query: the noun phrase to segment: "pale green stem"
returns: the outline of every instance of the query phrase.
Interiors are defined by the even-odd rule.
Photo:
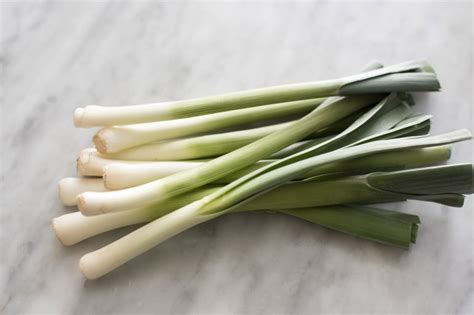
[[[145,161],[167,161],[192,160],[219,156],[228,153],[264,137],[276,131],[286,129],[291,123],[282,123],[278,124],[257,128],[228,132],[201,136],[181,139],[166,140],[147,144],[122,151],[103,155],[106,159]]]
[[[342,174],[346,175],[351,174],[361,174],[374,171],[384,171],[408,168],[424,165],[433,165],[448,160],[450,156],[450,146],[441,146],[439,147],[410,149],[391,152],[387,152],[350,160],[346,162],[332,163],[316,168],[300,177],[303,178],[326,174]],[[153,164],[123,164],[119,163],[106,165],[103,170],[105,187],[111,190],[123,189],[144,184],[164,177],[170,175],[173,167],[172,162],[165,162],[161,164],[158,162]],[[259,168],[270,164],[272,161],[260,161],[254,165],[216,180],[214,183],[229,183]],[[182,162],[189,163],[189,169],[202,165],[207,162]],[[176,168],[176,172],[184,170],[184,164],[177,164],[181,167]]]
[[[68,206],[77,205],[77,195],[84,192],[98,192],[128,188],[158,179],[180,171],[198,166],[206,162],[154,162],[156,163],[132,164],[117,163],[104,166],[104,178],[66,178],[60,181],[59,186],[60,196],[63,203]],[[300,179],[316,176],[320,179],[332,178],[336,176],[344,176],[362,174],[378,171],[390,171],[432,165],[448,160],[451,152],[449,145],[436,147],[421,148],[382,153],[354,159],[345,162],[331,163],[314,169],[303,175]],[[253,166],[227,176],[216,181],[215,184],[229,183],[261,167],[268,165],[271,161],[260,161]]]
[[[306,100],[292,102],[275,104],[223,112],[206,115],[180,119],[148,123],[122,126],[114,126],[103,128],[95,135],[93,139],[98,151],[102,153],[114,153],[151,142],[185,137],[207,132],[273,119],[306,114],[312,111],[323,102],[323,99],[310,99]]]
[[[114,107],[90,106],[76,109],[74,116],[74,122],[77,127],[92,127],[131,124],[164,120],[169,120],[243,108],[268,104],[320,97],[366,93],[399,91],[438,90],[440,85],[430,66],[425,62],[415,62],[411,61],[356,75],[350,76],[340,79],[293,84],[231,93],[189,100],[132,106]],[[405,73],[409,71],[423,71],[424,73],[415,72]]]

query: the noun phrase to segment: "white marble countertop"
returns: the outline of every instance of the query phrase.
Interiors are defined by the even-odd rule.
[[[386,64],[425,57],[435,66],[443,86],[443,92],[420,97],[418,110],[434,114],[433,133],[472,126],[473,84],[473,2],[433,2],[379,4],[375,2],[317,3],[292,3],[208,2],[190,4],[165,2],[41,2],[2,2],[2,97],[1,122],[1,241],[0,314],[36,313],[88,314],[127,313],[200,314],[351,313],[472,314],[474,310],[473,197],[467,198],[465,208],[459,209],[415,202],[387,206],[419,214],[422,220],[418,241],[409,251],[394,249],[348,236],[281,215],[255,214],[229,215],[197,227],[170,240],[109,275],[97,281],[86,281],[77,267],[79,257],[125,234],[125,230],[109,233],[66,249],[56,240],[49,221],[66,211],[57,198],[57,181],[62,177],[75,175],[75,155],[90,143],[91,130],[75,130],[72,123],[72,111],[76,106],[93,103],[115,105],[178,99],[269,85],[334,77],[355,72],[370,59],[377,58]],[[471,143],[455,145],[452,162],[473,161]]]

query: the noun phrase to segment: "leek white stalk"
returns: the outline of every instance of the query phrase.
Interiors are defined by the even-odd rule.
[[[102,176],[102,167],[109,163],[107,160],[99,156],[95,148],[88,148],[81,151],[76,161],[76,170],[79,175],[86,176]]]
[[[87,106],[83,108],[78,108],[74,114],[74,122],[77,127],[90,127],[120,125],[175,119],[268,104],[329,96],[398,91],[418,91],[439,90],[439,84],[430,66],[425,62],[418,62],[410,61],[381,69],[333,80],[311,82],[271,87],[267,88],[237,92],[202,98],[173,102],[117,107]]]
[[[105,158],[98,153],[96,149],[92,148],[87,148],[80,152],[76,162],[76,169],[78,174],[82,176],[88,176],[101,177],[103,167],[109,164],[113,163],[134,164],[139,162],[133,161],[122,161],[109,159]]]
[[[119,240],[91,253],[89,253],[81,257],[79,264],[80,269],[88,279],[96,279],[118,267],[133,258],[147,251],[156,245],[177,234],[187,229],[218,216],[220,214],[202,215],[198,215],[198,211],[203,203],[201,199],[168,214],[130,233]]]
[[[323,99],[310,99],[306,100],[261,106],[186,118],[164,121],[121,126],[116,126],[106,127],[102,129],[95,135],[93,140],[99,152],[104,153],[113,153],[155,141],[178,138],[221,129],[231,127],[257,122],[296,115],[306,114],[310,112],[322,103]]]
[[[132,148],[115,153],[105,154],[104,157],[109,159],[143,161],[167,161],[190,160],[214,157],[230,152],[266,136],[274,132],[288,127],[290,123],[282,123],[273,125],[257,128],[228,132],[181,139],[155,142]]]
[[[159,206],[153,206],[114,213],[92,216],[85,216],[79,212],[69,213],[53,219],[53,226],[58,239],[65,245],[72,245],[98,234],[122,227],[139,223],[147,222],[171,212],[176,209],[194,201],[198,200],[215,191],[219,186],[207,186],[168,200],[160,203]]]
[[[190,169],[201,165],[206,162],[158,162],[145,164],[123,164],[119,163],[107,165],[104,169],[104,178],[66,178],[61,180],[59,184],[60,198],[67,207],[77,205],[77,195],[83,192],[98,192],[128,188],[152,181],[186,169]],[[421,148],[382,153],[338,163],[330,163],[324,166],[316,168],[305,174],[300,179],[318,176],[326,178],[337,176],[343,176],[362,174],[377,171],[390,171],[437,164],[450,159],[450,146],[440,146],[438,147]],[[217,184],[229,183],[259,168],[271,163],[271,161],[260,161],[250,167],[224,177],[213,183]]]
[[[149,169],[162,175],[159,178],[163,177],[196,167],[197,166],[202,165],[203,161],[162,161],[158,162],[146,161],[132,161],[111,159],[105,158],[93,148],[89,148],[81,151],[81,152],[77,160],[77,171],[79,175],[86,176],[103,177],[103,168],[111,164],[136,165],[140,168]]]
[[[99,192],[108,191],[105,187],[102,179],[92,178],[75,178],[69,177],[67,178],[63,178],[59,183],[59,195],[62,202],[65,206],[73,206],[77,205],[77,196],[81,193],[89,191]]]
[[[53,227],[57,237],[63,245],[69,246],[96,235],[122,227],[149,221],[148,211],[142,211],[130,210],[116,213],[94,216],[85,216],[79,212],[68,213],[53,219]]]
[[[413,219],[414,223],[420,223],[418,217],[407,214],[379,209],[370,208],[352,205],[352,206],[337,205],[333,206],[311,207],[302,208],[280,209],[276,211],[303,219],[336,230],[390,245],[406,248],[416,240],[416,230],[414,235],[406,234],[406,231],[402,231],[402,235],[395,237],[389,231],[398,226],[397,221],[409,218]],[[130,210],[125,212],[91,217],[83,216],[80,212],[70,213],[54,219],[53,224],[55,232],[59,240],[66,246],[73,245],[83,240],[96,235],[125,226],[150,221],[145,211]],[[374,221],[368,214],[375,214],[378,219]],[[350,208],[351,214],[344,211],[345,208]],[[361,216],[358,221],[356,222],[357,216]]]
[[[225,105],[220,105],[216,104],[211,101],[206,103],[206,100],[216,99],[222,96],[213,96],[200,99],[173,102],[169,102],[111,107],[93,105],[89,105],[83,108],[77,108],[74,113],[74,122],[75,126],[84,128],[145,123],[180,119],[185,118],[212,114],[222,112],[249,108],[249,107],[266,105],[274,103],[278,103],[310,99],[312,97],[302,97],[292,96],[280,98],[269,99],[263,102],[243,102],[240,100],[227,101]],[[319,98],[318,103],[324,102],[325,98]]]
[[[89,148],[81,151],[77,161],[77,171],[79,175],[84,176],[103,177],[105,169],[110,182],[108,189],[120,189],[135,186],[142,184],[203,165],[207,162],[207,160],[191,161],[134,161],[110,159],[104,157],[93,148]],[[270,159],[257,162],[257,164],[264,165],[270,163]],[[254,170],[255,166],[250,166],[248,170]],[[128,177],[123,179],[122,175]],[[125,181],[121,184],[122,179]],[[119,185],[114,188],[115,184]]]
[[[148,183],[182,171],[189,170],[198,167],[202,167],[207,162],[189,161],[182,161],[174,162],[168,161],[166,162],[155,162],[131,164],[117,163],[113,163],[108,165],[103,168],[103,182],[105,187],[110,190],[116,190],[128,188]],[[270,160],[262,160],[240,171],[228,175],[221,179],[217,179],[214,183],[226,183],[231,181],[254,170],[270,163]]]
[[[330,163],[393,150],[443,145],[455,142],[471,139],[471,133],[467,130],[460,130],[438,136],[383,140],[337,150],[280,167],[272,171],[268,168],[266,173],[259,170],[255,171],[256,177],[252,173],[230,184],[203,198],[158,219],[140,228],[120,239],[100,249],[83,256],[80,261],[80,269],[88,279],[98,278],[171,237],[189,228],[217,217],[232,210],[258,193],[294,178],[299,174],[306,172],[312,168]]]
[[[277,131],[248,145],[212,160],[199,167],[168,176],[164,178],[142,185],[117,191],[105,192],[88,192],[78,195],[78,208],[86,215],[92,215],[110,212],[127,210],[152,204],[158,201],[167,199],[177,195],[215,181],[220,178],[254,164],[289,145],[303,139],[313,132],[322,128],[380,100],[381,95],[366,95],[343,98],[333,101],[330,106],[326,106],[322,109],[317,108],[312,112],[299,120],[292,123],[288,129]]]

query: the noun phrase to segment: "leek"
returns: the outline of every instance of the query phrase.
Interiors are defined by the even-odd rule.
[[[118,160],[105,158],[94,149],[90,148],[81,151],[77,160],[77,172],[79,175],[86,176],[102,177],[104,168],[109,165],[119,163],[122,165],[135,165],[156,170],[158,169],[163,177],[201,165],[202,165],[202,161],[164,161],[156,162],[136,161]]]
[[[147,162],[131,164],[115,163],[105,166],[103,170],[104,178],[63,178],[59,183],[60,198],[65,206],[77,205],[77,195],[84,192],[98,192],[121,189],[135,186],[158,179],[183,170],[196,167],[206,162]],[[366,157],[353,159],[346,162],[332,163],[312,170],[305,174],[301,179],[315,176],[319,179],[340,176],[363,174],[376,171],[390,171],[432,165],[448,160],[451,151],[449,146],[438,146],[440,147],[419,148],[371,155]],[[259,161],[255,165],[217,180],[215,184],[229,183],[261,167],[268,165],[272,161]]]
[[[77,109],[74,114],[74,122],[77,127],[88,127],[122,125],[175,119],[268,104],[328,96],[361,94],[370,93],[400,91],[437,91],[440,87],[432,68],[425,62],[408,61],[407,62],[339,79],[295,84],[245,91],[183,101],[108,108],[99,106],[89,106]]]
[[[344,175],[351,174],[362,174],[373,171],[382,170],[384,171],[411,168],[418,166],[436,164],[448,160],[450,156],[450,146],[441,146],[439,147],[410,149],[377,154],[340,163],[331,163],[315,169],[307,173],[302,177],[308,177],[326,174]],[[153,163],[138,163],[134,164],[116,163],[111,163],[103,168],[103,178],[104,184],[107,189],[114,190],[122,189],[140,185],[171,175],[171,172],[176,173],[185,169],[190,169],[202,165],[207,162],[184,162],[176,164],[180,167],[175,168],[173,162],[157,162]],[[259,168],[271,163],[272,162],[263,160],[249,167],[216,180],[214,183],[229,183]]]
[[[98,151],[102,153],[113,153],[130,148],[145,144],[150,142],[178,138],[221,129],[267,120],[291,116],[299,114],[306,114],[310,112],[323,102],[323,99],[310,99],[306,100],[292,102],[275,104],[223,112],[180,119],[131,125],[106,127],[101,129],[93,138],[94,143]]]
[[[288,127],[290,123],[279,124],[256,128],[230,132],[200,136],[196,137],[155,142],[132,148],[115,153],[105,154],[104,157],[110,159],[144,161],[170,161],[199,159],[213,157],[228,153],[253,142],[274,132]]]
[[[333,206],[314,207],[294,209],[279,209],[278,212],[304,219],[317,224],[356,236],[398,247],[408,248],[410,244],[415,242],[416,236],[412,230],[419,221],[419,217],[406,214],[402,214],[397,212],[353,205],[351,206],[337,205]],[[145,211],[131,210],[122,212],[95,216],[84,216],[79,212],[69,213],[53,219],[53,225],[56,235],[63,245],[69,246],[99,234],[126,226],[142,223],[150,221],[149,213]],[[404,220],[407,215],[410,220]],[[404,222],[409,225],[402,224]]]
[[[73,206],[77,205],[77,196],[81,193],[88,191],[102,192],[107,190],[104,185],[104,183],[101,179],[91,178],[74,178],[68,177],[60,180],[59,185],[59,195],[62,202],[65,206]]]

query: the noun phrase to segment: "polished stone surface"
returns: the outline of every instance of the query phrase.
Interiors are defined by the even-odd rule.
[[[50,219],[67,211],[58,201],[56,183],[61,177],[74,175],[76,153],[90,144],[91,130],[75,130],[72,124],[72,111],[76,106],[93,103],[111,105],[142,103],[186,98],[242,89],[339,76],[356,72],[370,59],[376,58],[388,64],[409,59],[426,58],[435,66],[443,86],[443,92],[418,97],[417,110],[434,114],[433,133],[472,126],[473,83],[473,22],[471,2],[404,2],[379,4],[375,2],[317,3],[301,2],[297,3],[207,2],[190,4],[166,2],[49,2],[14,1],[1,3],[2,32],[1,180],[1,241],[0,314],[38,313],[87,314],[128,313],[199,314],[351,313],[472,314],[474,310],[473,228],[472,197],[468,198],[463,209],[455,209],[424,203],[413,202],[386,206],[419,214],[423,222],[417,243],[408,252],[357,239],[281,215],[255,214],[229,215],[190,230],[168,241],[100,280],[87,282],[77,268],[78,259],[84,254],[110,242],[131,230],[112,232],[66,249],[56,240],[50,225]],[[465,143],[454,146],[453,162],[472,161],[472,144]]]

